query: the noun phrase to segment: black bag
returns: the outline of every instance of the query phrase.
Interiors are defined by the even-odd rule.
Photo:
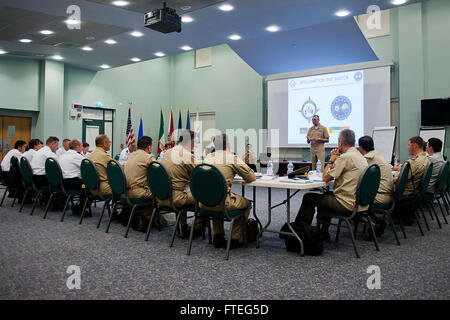
[[[319,231],[316,227],[312,227],[301,221],[302,222],[292,222],[291,225],[294,230],[303,242],[305,254],[312,255],[320,255],[323,251],[323,246]],[[280,234],[280,238],[284,239],[287,251],[290,251],[300,253],[301,251],[301,247],[299,242],[295,236],[287,235]],[[281,229],[282,232],[291,232],[286,222]]]
[[[256,220],[251,218],[247,220],[247,242],[250,243],[255,242],[258,234],[260,230],[259,231],[259,226]]]
[[[419,200],[420,196],[418,190],[415,190],[403,196],[395,202],[395,207],[392,213],[392,219],[396,220],[400,219],[405,222],[408,222],[408,220],[414,219],[414,215],[419,205]]]

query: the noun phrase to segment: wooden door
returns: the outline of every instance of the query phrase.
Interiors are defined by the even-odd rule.
[[[0,157],[0,162],[3,158],[14,146],[14,145],[17,140],[23,140],[27,142],[31,139],[31,117],[18,117],[0,116],[0,123],[1,139],[0,146],[1,150]]]

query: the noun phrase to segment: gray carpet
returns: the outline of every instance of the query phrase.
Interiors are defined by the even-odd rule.
[[[124,227],[120,224],[112,222],[110,234],[105,234],[106,220],[99,230],[95,228],[100,208],[94,208],[94,217],[85,219],[82,225],[78,225],[78,218],[69,213],[63,223],[59,222],[60,212],[49,212],[47,219],[43,220],[43,208],[37,208],[34,216],[30,216],[31,205],[26,205],[22,213],[18,213],[18,207],[10,208],[11,200],[7,198],[0,210],[0,299],[242,299],[450,299],[450,225],[445,225],[439,230],[435,221],[431,221],[431,232],[427,231],[424,238],[420,236],[417,226],[407,227],[408,240],[401,239],[402,245],[398,247],[389,228],[380,239],[381,252],[376,252],[373,243],[363,241],[360,233],[357,243],[361,254],[361,260],[355,257],[348,233],[343,229],[339,243],[326,244],[323,255],[316,257],[307,256],[303,257],[286,251],[283,243],[276,234],[265,233],[258,250],[252,243],[246,248],[231,250],[229,262],[224,260],[224,249],[215,249],[205,240],[195,239],[191,256],[186,256],[187,240],[177,238],[173,248],[168,248],[172,227],[166,228],[159,232],[154,228],[148,242],[144,241],[144,234],[131,230],[128,240],[123,237]],[[69,275],[65,272],[70,264],[81,267],[81,289],[69,290],[65,284]],[[381,289],[369,290],[366,285],[369,275],[366,270],[372,264],[381,268]],[[258,189],[258,215],[264,223],[267,219],[267,191]],[[273,229],[279,229],[286,220],[285,205],[274,210]],[[296,215],[303,195],[299,194],[292,201],[292,220]],[[280,202],[285,197],[285,191],[272,190],[272,203]],[[252,190],[247,188],[247,196],[252,196]]]

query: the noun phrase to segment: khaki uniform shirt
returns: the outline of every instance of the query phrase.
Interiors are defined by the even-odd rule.
[[[242,196],[232,193],[231,190],[234,178],[236,174],[242,177],[247,184],[255,179],[255,173],[236,155],[230,152],[223,150],[216,150],[215,152],[211,153],[205,158],[204,163],[211,164],[217,167],[218,169],[223,175],[226,181],[228,194],[225,203],[227,210],[232,210],[243,209],[250,206],[250,202]],[[220,210],[220,206],[219,207],[209,208]]]
[[[130,154],[126,163],[125,166],[124,172],[127,180],[128,194],[130,198],[150,198],[152,195],[151,191],[148,186],[147,177],[147,171],[150,163],[155,160],[154,154],[150,154],[139,148],[138,150]]]
[[[380,185],[377,194],[375,198],[374,203],[383,203],[385,204],[392,203],[393,199],[394,185],[391,167],[377,151],[371,151],[364,155],[369,165],[375,164],[379,166],[381,175],[380,180]]]
[[[110,194],[113,193],[109,184],[106,170],[108,162],[112,159],[102,147],[96,147],[92,153],[87,157],[92,161],[93,161],[96,167],[98,173],[100,185],[100,190],[103,195]],[[96,194],[96,191],[92,191],[93,194]]]
[[[176,207],[195,204],[195,201],[191,193],[186,191],[186,188],[190,180],[191,174],[197,163],[193,154],[180,145],[179,145],[166,151],[165,152],[162,164],[168,172],[172,180],[173,200]],[[161,202],[162,205],[169,205],[169,202]]]
[[[327,128],[319,124],[319,126],[318,127],[312,126],[308,131],[307,135],[309,135],[311,139],[315,138],[320,138],[324,139],[329,138],[329,134]],[[311,151],[313,152],[323,150],[325,150],[324,146],[324,142],[318,141],[313,141],[311,140]]]
[[[336,200],[349,211],[353,211],[356,204],[356,195],[358,182],[361,175],[368,165],[366,160],[355,147],[351,147],[344,153],[337,157],[334,165],[327,173],[335,179],[334,188],[334,193]],[[360,205],[357,211],[363,211],[368,209],[368,206],[361,207]]]
[[[421,181],[426,168],[429,163],[429,159],[427,157],[425,151],[415,156],[408,160],[410,164],[411,170],[409,175],[407,184],[405,189],[404,194],[406,194],[420,187]]]

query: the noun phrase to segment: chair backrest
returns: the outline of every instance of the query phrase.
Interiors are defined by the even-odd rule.
[[[94,191],[99,189],[99,184],[98,173],[94,163],[90,160],[86,158],[84,159],[83,159],[81,163],[80,168],[82,179],[83,182],[86,188],[91,191]]]
[[[169,199],[172,195],[172,184],[171,179],[167,171],[163,165],[156,161],[152,161],[149,166],[147,173],[147,181],[150,189],[152,193],[156,198],[160,200],[164,200]]]
[[[26,157],[21,157],[20,162],[20,169],[22,176],[22,177],[26,184],[31,185],[33,181],[32,179],[33,173],[32,175],[32,170],[28,160]]]
[[[371,205],[377,194],[379,188],[381,175],[379,166],[375,164],[372,164],[365,169],[360,178],[358,183],[357,192],[358,204],[355,209],[356,211],[358,206],[364,206]]]
[[[62,189],[62,173],[61,169],[57,160],[51,157],[50,157],[46,159],[45,166],[45,170],[48,181],[51,187]]]
[[[19,164],[19,160],[15,157],[11,157],[10,162],[9,181],[10,185],[16,187],[20,186],[22,182],[22,177],[20,171]]]
[[[448,184],[448,179],[450,167],[450,162],[448,161],[446,161],[444,165],[441,169],[439,174],[438,191],[443,193]]]
[[[224,203],[227,195],[227,185],[224,177],[220,171],[215,166],[208,164],[201,164],[195,168],[191,175],[190,188],[195,199],[204,205],[209,206],[216,206]]]
[[[423,197],[426,193],[431,179],[433,168],[433,162],[432,164],[431,160],[426,168],[421,180],[420,192]]]
[[[399,199],[403,194],[407,184],[410,170],[410,164],[409,162],[405,162],[402,166],[396,182],[394,198]]]
[[[114,160],[110,160],[108,163],[107,167],[107,171],[108,181],[112,190],[113,195],[117,198],[120,198],[122,194],[126,194],[126,180],[121,166],[118,162]]]

